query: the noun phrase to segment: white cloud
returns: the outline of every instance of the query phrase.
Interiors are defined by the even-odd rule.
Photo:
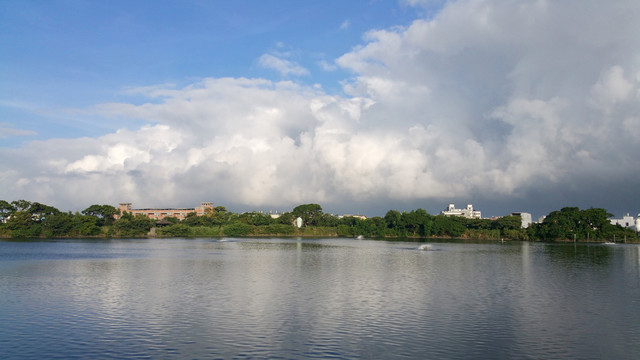
[[[619,103],[628,99],[633,94],[634,84],[625,77],[623,68],[616,65],[607,70],[595,85],[593,85],[591,89],[592,95],[592,100],[595,106],[607,110]]]
[[[37,133],[33,131],[29,130],[16,129],[9,123],[0,123],[0,139],[12,137],[17,136],[25,136],[36,135]]]
[[[442,11],[428,20],[418,19],[405,28],[370,31],[365,43],[335,61],[354,75],[344,81],[345,96],[329,95],[319,89],[288,81],[274,82],[262,79],[230,78],[206,79],[182,88],[165,86],[130,89],[154,101],[143,104],[119,103],[99,104],[87,111],[104,116],[143,119],[150,124],[135,131],[124,130],[98,138],[34,142],[19,150],[0,150],[7,161],[0,165],[1,198],[23,197],[64,204],[63,199],[83,207],[89,203],[131,201],[147,206],[190,205],[206,199],[222,204],[244,204],[251,207],[284,207],[305,202],[328,204],[352,204],[372,200],[448,199],[465,197],[508,198],[554,186],[576,187],[576,178],[586,185],[595,174],[616,174],[621,178],[637,176],[640,158],[623,154],[623,149],[640,149],[638,127],[639,102],[638,59],[640,4],[629,2],[570,1],[564,2],[525,1],[503,2],[473,0],[447,3]],[[278,70],[284,76],[308,74],[307,70],[289,61],[267,53],[259,59],[261,66]]]
[[[286,76],[292,75],[297,76],[301,76],[309,74],[308,70],[296,63],[288,60],[277,57],[271,54],[263,54],[259,59],[259,63],[262,67],[278,71],[281,75]]]

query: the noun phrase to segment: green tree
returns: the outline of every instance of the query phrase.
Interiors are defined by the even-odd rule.
[[[320,220],[323,214],[321,205],[316,204],[304,204],[298,206],[294,208],[292,212],[295,218],[301,217],[304,225],[314,225],[312,226],[318,225],[318,220]]]
[[[37,202],[33,202],[28,209],[28,213],[29,212],[37,219],[42,220],[48,215],[53,215],[61,213],[57,208]]]
[[[172,225],[157,229],[160,235],[176,237],[185,237],[190,235],[190,231],[191,227],[185,224],[177,223]]]
[[[427,236],[431,235],[433,224],[433,217],[424,210],[419,208],[419,209],[408,212],[403,212],[400,217],[400,222],[404,227],[408,235],[415,236]]]
[[[35,221],[32,214],[27,211],[21,210],[13,213],[7,221],[6,226],[11,232],[9,236],[17,238],[21,238],[38,237],[41,232],[41,226],[39,222]]]
[[[156,222],[144,215],[140,214],[133,216],[129,213],[126,213],[129,215],[124,215],[114,223],[114,228],[118,234],[122,237],[134,237],[143,236],[147,234],[151,228]]]
[[[378,237],[385,237],[387,234],[387,226],[386,222],[383,217],[378,216],[377,216],[367,219],[367,220],[372,222],[374,225],[376,229],[376,234],[374,234]]]
[[[7,216],[16,211],[16,208],[8,202],[4,200],[0,200],[0,216]]]
[[[323,213],[319,218],[317,222],[318,227],[319,226],[332,227],[337,227],[340,223],[340,219],[336,216],[331,214],[325,213]]]
[[[402,216],[400,212],[396,210],[390,210],[385,214],[384,219],[386,221],[388,228],[395,230],[399,229],[402,223]]]
[[[32,216],[29,212],[25,211],[15,211],[12,215],[7,221],[7,227],[11,230],[16,230],[29,228],[33,223],[35,223]]]
[[[287,225],[293,225],[294,222],[296,218],[291,212],[286,212],[282,214],[281,215],[281,216],[276,219],[276,223]]]
[[[16,201],[12,201],[11,204],[15,209],[17,211],[25,211],[31,206],[31,202],[30,202],[26,200],[14,200]]]
[[[182,222],[187,225],[192,226],[211,226],[215,225],[215,223],[214,218],[208,215],[199,216],[194,212],[190,212],[192,213],[188,213],[184,220]]]
[[[351,227],[355,227],[357,224],[359,220],[358,218],[351,216],[345,216],[339,219],[339,225],[345,225]]]
[[[162,220],[169,223],[174,224],[176,224],[180,222],[181,221],[177,218],[173,216],[167,216],[162,219]]]
[[[585,225],[590,229],[594,230],[598,230],[611,224],[609,218],[613,217],[613,214],[609,213],[605,209],[597,208],[590,208],[582,211],[582,219]]]
[[[223,231],[226,236],[244,236],[250,233],[253,227],[247,224],[243,223],[236,222],[238,223],[234,223],[224,226]]]
[[[558,211],[552,211],[544,220],[541,224],[535,224],[528,233],[535,238],[548,241],[561,240],[580,240],[602,238],[611,238],[619,232],[622,228],[617,229],[615,226],[611,225],[609,219],[612,215],[603,209],[597,208],[592,208],[585,210],[581,210],[576,207],[565,207]]]
[[[114,207],[110,205],[101,205],[95,204],[82,211],[82,214],[96,217],[96,218],[100,219],[99,226],[104,225],[112,225],[115,221],[115,215],[119,213],[119,210]]]
[[[206,226],[222,225],[230,222],[236,219],[237,215],[233,213],[228,211],[224,206],[216,206],[213,210],[208,212],[203,216],[204,220],[200,222]],[[192,222],[196,223],[197,221]]]
[[[479,219],[476,218],[472,219],[467,219],[467,228],[471,229],[484,230],[491,229],[492,224],[492,220],[488,219]]]
[[[338,236],[346,237],[353,236],[354,236],[355,231],[354,227],[345,224],[341,224],[337,226],[336,232]]]
[[[44,236],[49,237],[60,237],[69,236],[73,234],[74,225],[71,214],[61,212],[56,214],[51,214],[45,217],[42,223],[42,231]]]
[[[434,217],[433,230],[434,235],[442,236],[459,237],[466,232],[466,219],[462,217],[458,216],[452,216],[438,215]]]
[[[258,212],[250,212],[239,215],[238,219],[240,222],[255,226],[262,226],[270,224],[271,219],[270,215],[265,214]]]
[[[294,233],[295,229],[291,224],[285,224],[275,223],[269,225],[265,227],[265,230],[270,234],[276,234],[289,235]]]
[[[509,215],[510,216],[505,216],[497,219],[492,222],[490,228],[493,229],[497,229],[502,231],[507,230],[516,230],[521,228],[522,222],[521,217],[517,216]]]
[[[103,222],[96,217],[88,215],[84,215],[77,213],[72,216],[73,229],[74,235],[89,236],[96,236],[102,233],[101,225],[98,224]]]

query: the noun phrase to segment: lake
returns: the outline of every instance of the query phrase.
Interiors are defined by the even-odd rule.
[[[430,251],[417,250],[421,243],[346,239],[226,239],[184,239],[0,241],[0,358],[5,359],[187,359],[327,359],[524,359],[637,359],[640,353],[640,245],[631,245],[451,242],[430,242]]]

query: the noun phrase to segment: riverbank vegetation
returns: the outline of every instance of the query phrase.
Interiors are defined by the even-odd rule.
[[[404,212],[389,210],[384,216],[362,219],[351,216],[340,217],[325,213],[319,204],[303,204],[277,217],[259,212],[235,213],[226,210],[225,206],[217,206],[201,216],[191,213],[183,221],[170,217],[159,221],[126,212],[122,214],[114,206],[94,204],[79,213],[63,212],[49,205],[23,200],[8,202],[0,199],[0,237],[23,238],[77,238],[192,237],[247,236],[266,237],[270,236],[345,237],[406,238],[460,238],[488,240],[575,241],[608,241],[615,239],[619,241],[638,242],[638,236],[633,230],[610,224],[611,215],[604,209],[594,208],[582,210],[576,207],[568,207],[550,213],[542,223],[533,224],[524,230],[519,216],[506,216],[496,219],[470,219],[455,216],[433,215],[421,209]],[[299,217],[301,227],[295,225]]]

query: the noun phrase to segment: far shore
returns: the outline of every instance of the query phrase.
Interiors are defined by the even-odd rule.
[[[584,240],[558,239],[549,241],[500,238],[457,237],[439,236],[399,236],[371,237],[361,236],[339,235],[335,233],[311,234],[303,232],[292,234],[263,234],[230,235],[200,236],[174,236],[151,234],[154,232],[150,230],[149,234],[137,236],[108,236],[104,235],[90,236],[45,236],[18,238],[12,237],[5,234],[0,234],[0,239],[7,240],[22,240],[26,241],[47,240],[107,240],[130,239],[195,239],[218,238],[267,239],[273,238],[292,239],[300,238],[307,239],[342,238],[357,240],[403,241],[406,242],[425,242],[434,241],[438,242],[457,241],[469,241],[481,243],[504,242],[527,242],[550,243],[604,244],[607,243],[613,243],[609,240]],[[627,239],[620,241],[616,240],[615,244],[639,244],[640,241]]]

